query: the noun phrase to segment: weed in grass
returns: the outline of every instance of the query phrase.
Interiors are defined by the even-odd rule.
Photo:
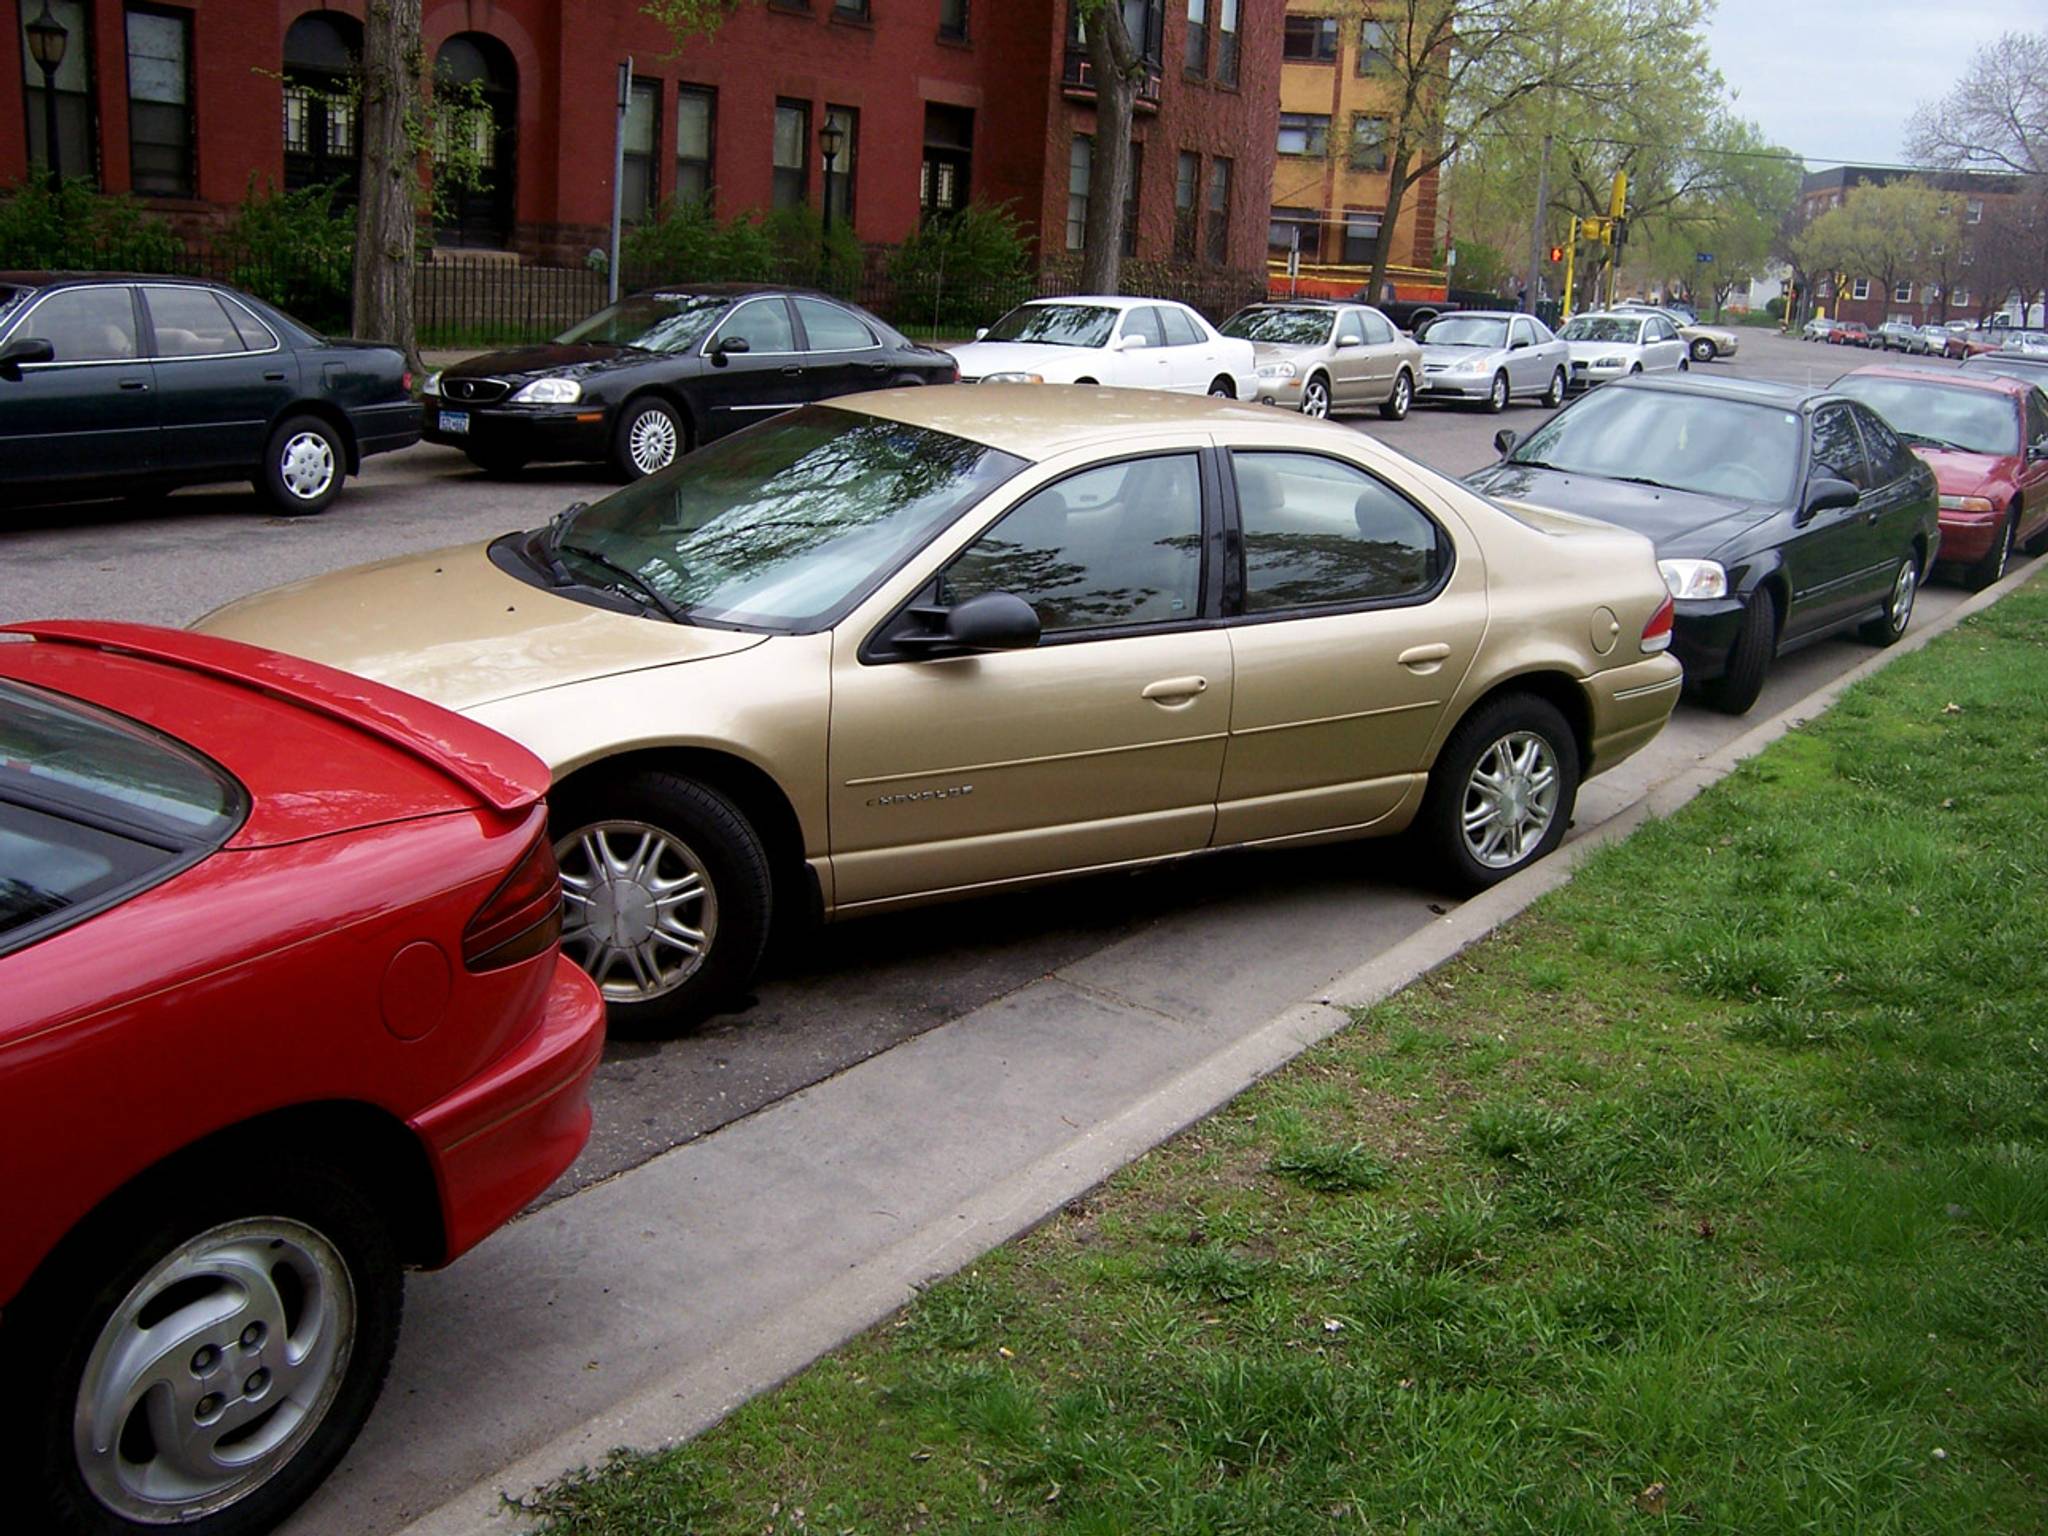
[[[1331,1143],[1299,1144],[1278,1154],[1267,1164],[1268,1170],[1304,1188],[1323,1193],[1347,1193],[1377,1189],[1385,1183],[1391,1172],[1389,1165],[1359,1141],[1346,1145]]]
[[[1195,1301],[1220,1304],[1241,1303],[1254,1298],[1271,1283],[1271,1265],[1266,1261],[1247,1258],[1220,1248],[1208,1247],[1170,1251],[1154,1270],[1155,1281],[1169,1291]]]

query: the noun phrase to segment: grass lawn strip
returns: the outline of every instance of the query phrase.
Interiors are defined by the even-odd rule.
[[[2039,1532],[2048,1525],[2048,583],[2033,584],[1864,683],[1673,817],[1593,856],[1568,887],[1018,1240],[685,1447],[621,1454],[526,1501],[547,1536],[883,1531],[1292,1532]]]

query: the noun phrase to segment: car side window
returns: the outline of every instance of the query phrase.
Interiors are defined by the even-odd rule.
[[[1165,339],[1165,344],[1169,346],[1200,345],[1206,339],[1199,328],[1185,311],[1169,306],[1158,306],[1155,311],[1159,318]]]
[[[1165,346],[1165,336],[1155,306],[1140,306],[1127,312],[1122,323],[1120,334],[1125,337],[1142,336],[1151,347]]]
[[[1873,411],[1859,407],[1853,411],[1862,433],[1867,459],[1873,474],[1875,484],[1888,484],[1910,474],[1916,461],[1914,455],[1886,422]]]
[[[238,302],[226,301],[223,305],[247,349],[253,351],[264,351],[280,346],[278,338],[265,323],[255,317],[253,313]]]
[[[2025,451],[2038,448],[2048,452],[2048,394],[2037,388],[2029,391],[2026,397],[2025,436]]]
[[[1422,511],[1379,480],[1352,465],[1310,454],[1236,451],[1232,453],[1246,565],[1245,610],[1254,613],[1397,599],[1429,591],[1442,573],[1438,528]]]
[[[1835,474],[1862,489],[1869,489],[1871,481],[1853,419],[1846,406],[1829,406],[1815,413],[1812,426],[1812,459],[1816,470]]]
[[[953,560],[939,579],[939,601],[949,606],[982,593],[1005,590],[1033,605],[1046,635],[1126,625],[1172,623],[1196,617],[1201,603],[1202,506],[1197,456],[1183,453],[1127,461],[1087,470],[1033,493]]]
[[[738,308],[720,324],[710,344],[710,350],[716,351],[721,342],[734,338],[745,338],[750,353],[790,353],[796,350],[794,335],[784,300],[778,297],[749,301]]]
[[[1525,319],[1518,319],[1512,323],[1510,335],[1510,344],[1532,344],[1535,338],[1531,323]]]
[[[818,300],[799,297],[795,301],[811,351],[840,351],[869,349],[878,345],[877,339],[867,325],[856,316],[838,306]]]
[[[216,296],[206,289],[163,286],[145,286],[142,291],[155,339],[155,355],[166,358],[212,356],[247,351],[233,321]]]
[[[25,320],[16,335],[50,342],[56,362],[88,362],[133,359],[141,355],[130,290],[124,287],[66,289],[45,298]]]
[[[1334,340],[1339,343],[1363,344],[1367,338],[1363,312],[1354,308],[1339,311],[1334,332]]]
[[[1385,316],[1376,310],[1367,309],[1356,312],[1362,327],[1364,341],[1371,345],[1383,345],[1396,341],[1396,333],[1392,324]]]

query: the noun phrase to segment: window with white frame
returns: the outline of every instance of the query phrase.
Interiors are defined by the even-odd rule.
[[[1856,278],[1853,283],[1851,298],[1858,300],[1864,300],[1870,296],[1871,284],[1869,278]]]
[[[1278,117],[1277,154],[1315,158],[1326,156],[1330,121],[1329,114],[1283,113]]]
[[[677,89],[676,196],[679,202],[707,203],[712,189],[712,178],[715,108],[715,92],[708,88],[684,84]]]
[[[1910,303],[1912,299],[1913,286],[1910,281],[1902,281],[1895,284],[1893,296],[1895,302],[1904,303]]]
[[[1084,248],[1088,200],[1092,174],[1092,135],[1075,134],[1070,145],[1066,240],[1066,248],[1073,252]]]
[[[1966,207],[1966,222],[1972,225],[1982,223],[1984,206],[1982,199],[1972,198],[1967,200]]]

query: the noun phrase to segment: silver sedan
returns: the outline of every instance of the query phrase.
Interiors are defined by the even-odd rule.
[[[1570,348],[1533,315],[1501,311],[1465,311],[1438,317],[1421,332],[1424,398],[1481,400],[1491,412],[1500,412],[1514,397],[1536,397],[1551,407],[1562,403],[1569,375]]]

